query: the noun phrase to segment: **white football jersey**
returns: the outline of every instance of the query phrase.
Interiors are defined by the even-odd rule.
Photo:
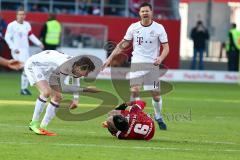
[[[27,61],[25,65],[25,66],[29,66],[29,64],[36,66],[37,68],[41,70],[41,72],[45,77],[49,77],[53,72],[54,71],[59,67],[65,62],[73,58],[72,57],[72,56],[67,55],[54,50],[46,50],[44,51],[43,51],[30,57]],[[72,73],[70,72],[72,71],[65,71],[73,68],[71,67],[73,66],[68,66],[70,67],[64,67],[62,72],[64,72],[69,75],[69,72]]]
[[[8,24],[7,29],[5,35],[5,39],[8,44],[8,45],[11,50],[16,50],[17,48],[20,52],[21,54],[21,50],[28,50],[29,48],[29,42],[28,38],[36,45],[38,46],[42,44],[34,35],[32,32],[31,26],[29,23],[29,22],[24,21],[22,24],[18,23],[16,20]]]
[[[167,33],[162,25],[154,21],[148,26],[143,26],[140,22],[140,21],[130,25],[124,37],[125,40],[133,40],[133,42],[132,63],[154,63],[156,57],[159,56],[160,52],[160,44],[163,43],[168,43]]]
[[[59,52],[54,50],[46,50],[32,56],[26,61],[24,69],[29,81],[31,85],[33,85],[42,80],[46,80],[52,86],[57,86],[61,87],[64,86],[69,88],[69,78],[72,78],[72,89],[70,85],[70,89],[71,93],[74,93],[74,98],[78,99],[78,92],[74,92],[75,90],[79,88],[80,84],[79,78],[74,76],[72,72],[72,67],[77,58],[72,58],[74,57]],[[77,87],[74,86],[79,86]]]

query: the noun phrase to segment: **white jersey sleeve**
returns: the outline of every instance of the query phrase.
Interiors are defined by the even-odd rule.
[[[10,23],[7,27],[7,29],[5,35],[5,39],[10,49],[13,50],[17,47],[14,46],[13,39],[13,32],[12,23]]]
[[[129,28],[128,28],[126,33],[124,37],[125,40],[132,40],[133,38],[133,25],[130,25]]]
[[[159,39],[161,43],[167,43],[168,41],[167,33],[166,33],[165,29],[161,24],[160,27],[161,25],[160,30]]]
[[[40,46],[42,44],[40,40],[32,33],[32,29],[30,24],[27,22],[27,25],[29,29],[29,33],[28,31],[29,35],[28,33],[29,38],[31,41],[33,43],[38,46]]]

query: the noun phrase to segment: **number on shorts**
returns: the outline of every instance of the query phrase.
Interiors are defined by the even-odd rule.
[[[148,125],[144,125],[137,123],[139,124],[136,124],[134,128],[134,132],[139,134],[146,135],[147,134],[149,130],[149,126]]]

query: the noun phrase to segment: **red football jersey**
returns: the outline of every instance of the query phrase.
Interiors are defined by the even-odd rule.
[[[154,135],[155,129],[154,122],[151,117],[142,111],[143,110],[145,106],[145,102],[139,100],[133,102],[132,106],[129,111],[127,110],[125,110],[121,111],[121,114],[126,118],[129,120],[129,127],[128,131],[124,132],[118,131],[116,134],[116,136],[120,139],[139,139],[150,140]]]

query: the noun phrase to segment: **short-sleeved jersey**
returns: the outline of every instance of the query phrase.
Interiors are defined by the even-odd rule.
[[[132,106],[129,111],[127,110],[125,110],[121,111],[121,113],[124,117],[128,119],[129,123],[129,127],[128,131],[124,132],[118,131],[116,134],[116,136],[120,139],[137,139],[150,140],[154,135],[155,129],[154,122],[151,117],[142,111],[144,109],[145,105],[146,104],[141,101],[135,101],[135,105],[136,103],[137,105]]]
[[[143,26],[140,21],[130,25],[124,37],[125,40],[132,40],[133,42],[132,63],[154,63],[155,58],[160,55],[160,44],[163,43],[167,43],[168,41],[167,34],[163,26],[160,24],[154,21],[148,26]]]

